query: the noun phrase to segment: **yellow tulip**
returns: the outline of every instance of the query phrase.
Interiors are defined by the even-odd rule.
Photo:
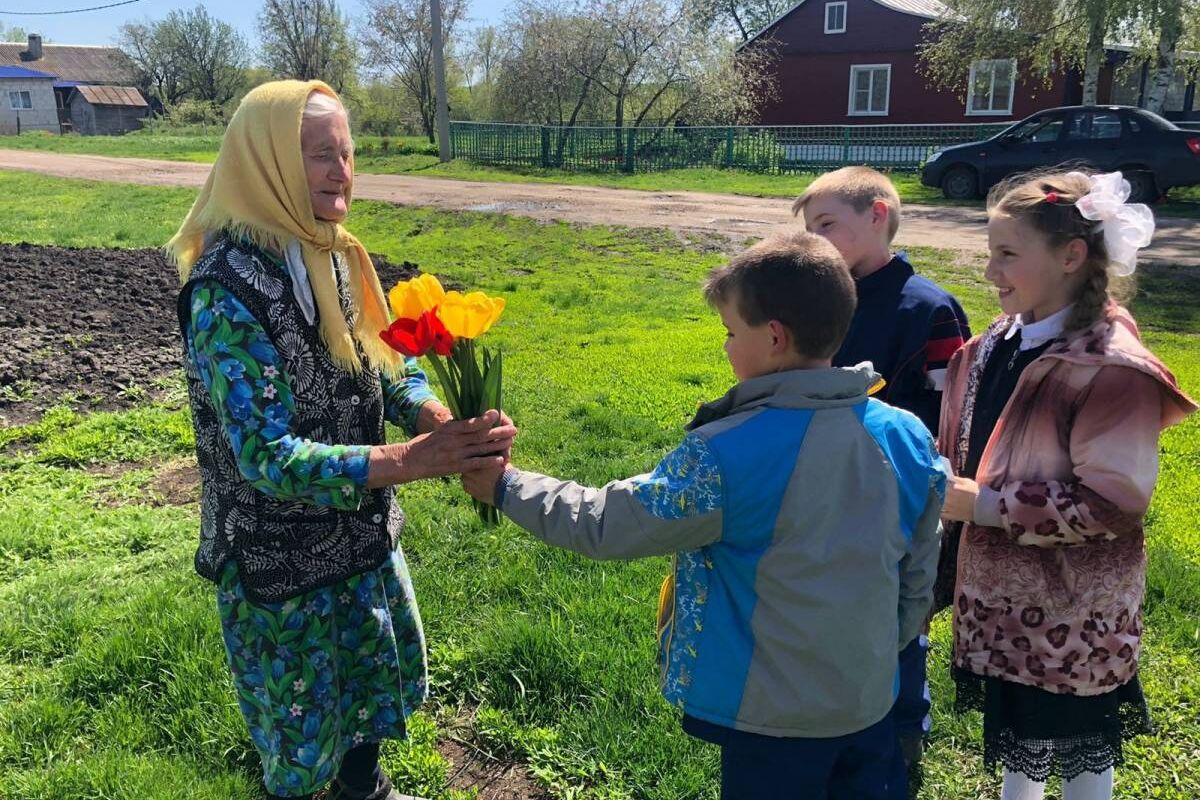
[[[424,273],[411,280],[397,283],[389,292],[388,299],[394,319],[417,319],[425,312],[433,309],[441,304],[446,295],[445,291],[436,277],[430,274]]]
[[[439,307],[438,315],[449,332],[456,338],[474,339],[486,332],[499,318],[505,306],[505,300],[501,298],[492,298],[481,292],[472,292],[465,295],[456,291],[447,292]]]

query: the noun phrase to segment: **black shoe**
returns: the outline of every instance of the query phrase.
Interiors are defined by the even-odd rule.
[[[375,788],[368,793],[356,792],[338,779],[333,780],[326,800],[405,800],[405,796],[400,794],[386,775],[382,775],[381,779]]]

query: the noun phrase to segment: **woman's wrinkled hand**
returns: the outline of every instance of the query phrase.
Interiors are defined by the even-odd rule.
[[[422,434],[406,442],[374,447],[371,452],[368,479],[368,488],[409,482],[428,478],[454,475],[489,468],[502,467],[511,451],[512,442],[519,431],[510,419],[493,409],[476,418],[446,422],[430,433]]]
[[[976,481],[959,477],[951,477],[947,485],[945,501],[941,517],[948,520],[967,522],[974,522],[976,501],[979,494],[979,487]]]
[[[513,430],[513,436],[507,439],[506,445],[497,453],[502,456],[506,462],[510,462],[512,455],[512,446],[519,431],[512,419],[505,412],[499,411],[499,426],[504,427],[511,427]]]

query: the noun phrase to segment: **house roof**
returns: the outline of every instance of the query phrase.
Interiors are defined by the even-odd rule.
[[[22,67],[0,65],[0,79],[55,79],[54,75]]]
[[[871,0],[877,4],[897,12],[930,19],[935,19],[941,16],[948,10],[946,5],[938,0]],[[752,37],[738,47],[739,50],[747,46],[765,34],[802,6],[807,0],[799,0],[794,5],[780,15]]]
[[[139,107],[146,107],[149,105],[137,89],[132,87],[114,86],[76,85],[76,90],[87,102],[93,105]]]
[[[42,59],[24,61],[21,54],[27,50],[27,43],[0,43],[0,66],[22,67],[53,75],[64,81],[83,81],[96,83],[120,84],[129,82],[132,78],[125,55],[118,48],[98,46],[42,44]]]
[[[905,14],[934,19],[944,15],[947,10],[946,5],[938,0],[873,0],[879,4]]]

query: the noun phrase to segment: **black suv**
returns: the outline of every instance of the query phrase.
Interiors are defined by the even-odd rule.
[[[1138,202],[1153,202],[1173,187],[1200,184],[1200,131],[1186,131],[1150,111],[1127,106],[1073,106],[1045,110],[1028,117],[987,140],[950,147],[932,154],[924,165],[921,178],[924,185],[941,188],[946,198],[965,199],[983,196],[990,187],[1011,174],[1045,166],[1089,167],[1103,171],[1120,170],[1131,185],[1131,199]]]

